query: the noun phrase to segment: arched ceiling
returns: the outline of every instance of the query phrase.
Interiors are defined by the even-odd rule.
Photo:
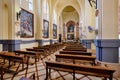
[[[59,17],[60,15],[66,6],[72,6],[79,14],[81,12],[80,5],[78,1],[79,0],[57,0],[55,3],[54,9],[55,8],[58,14]],[[72,8],[71,7],[71,9],[72,9]],[[67,10],[68,10],[68,9],[67,8]]]
[[[75,11],[75,7],[74,9],[72,6],[68,6],[64,8],[63,11],[64,12],[71,12]]]

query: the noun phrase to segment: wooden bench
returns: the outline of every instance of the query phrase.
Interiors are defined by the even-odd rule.
[[[76,46],[72,45],[74,46],[67,46],[66,49],[88,49],[82,46]]]
[[[28,67],[28,60],[29,60],[29,58],[26,58],[26,59],[24,57],[16,55],[14,53],[11,52],[0,52],[0,56],[2,58],[4,62],[3,62],[4,64],[2,65],[7,64],[5,63],[5,60],[8,60],[8,67],[5,68],[5,70],[7,72],[13,73],[13,76],[14,76],[19,73],[20,71],[22,71],[27,68],[27,67],[24,67],[24,64],[27,64]],[[18,62],[19,63],[18,66],[15,71],[14,71],[10,69],[11,66],[15,65],[15,62]],[[22,64],[22,69],[19,70],[20,64]],[[11,64],[11,62],[13,63]],[[13,64],[14,63],[14,64]]]
[[[93,65],[95,65],[95,61],[96,57],[92,56],[86,56],[80,55],[76,55],[62,54],[58,54],[54,56],[56,56],[56,61],[60,61],[60,62],[62,61],[58,59],[63,59],[61,60],[65,59],[66,60],[67,59],[72,60],[73,64],[77,64],[76,63],[77,60],[83,62],[88,62],[92,64]]]
[[[51,69],[53,69],[59,71],[61,71],[73,73],[73,80],[75,80],[75,73],[82,74],[88,76],[89,75],[90,76],[102,77],[106,78],[104,79],[107,80],[108,77],[110,79],[108,80],[113,80],[113,72],[114,74],[115,70],[109,68],[98,66],[90,66],[80,65],[67,63],[57,62],[53,62],[47,61],[45,62],[46,64],[46,76],[45,80],[48,80],[49,75],[50,77]]]
[[[14,62],[14,61],[17,62],[22,63],[22,68],[24,68],[24,64],[28,63],[27,62],[27,58],[26,60],[24,57],[13,54],[15,53],[7,52],[2,53],[1,51],[0,56],[0,57],[4,59],[9,61],[9,68],[11,65],[11,61]],[[4,63],[5,65],[5,60]]]
[[[57,43],[56,44],[44,45],[44,46],[32,47],[35,49],[44,49],[45,50],[47,55],[49,55],[53,53],[59,49],[63,47],[63,44]]]
[[[70,48],[71,49],[67,48],[69,49],[63,49],[63,51],[80,51],[87,52],[87,49],[77,49],[79,48],[74,49]]]
[[[3,66],[4,65],[0,64],[0,79],[3,80],[4,70]]]
[[[38,52],[38,61],[40,56],[41,60],[42,59],[46,57],[48,55],[45,54],[45,50],[43,49],[36,49],[30,48],[26,48],[27,51],[31,51]],[[43,58],[41,57],[44,56]]]
[[[37,76],[37,80],[39,80],[38,70],[37,65],[37,57],[38,59],[37,53],[32,51],[28,51],[16,50],[17,51],[13,51],[17,54],[22,54],[26,56],[33,57],[35,58],[35,62],[34,62],[36,70]],[[27,70],[25,75],[27,75],[27,71],[29,70]],[[30,62],[29,61],[29,63],[30,63]]]
[[[36,62],[38,58],[39,61],[39,53],[32,51],[27,51],[21,50],[17,50],[13,52],[17,55],[20,55],[21,54],[25,56],[34,57]]]
[[[58,53],[63,54],[68,54],[77,55],[81,55],[92,56],[92,53],[91,52],[87,52],[77,51],[61,51]]]
[[[38,47],[33,47],[33,49],[44,49],[45,53],[46,56],[47,54],[47,56],[51,54],[51,52],[50,48],[40,46]]]

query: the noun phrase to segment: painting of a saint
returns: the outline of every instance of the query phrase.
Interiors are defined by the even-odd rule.
[[[34,32],[33,27],[34,23],[33,25],[33,14],[23,9],[22,8],[21,13],[20,17],[21,15],[20,22],[20,27],[21,37],[33,37],[34,34],[32,33]]]
[[[74,34],[67,34],[67,39],[70,40],[74,40]]]
[[[71,25],[69,27],[68,25],[67,32],[74,32],[74,27],[75,26]]]
[[[53,39],[56,39],[57,37],[57,25],[55,24],[53,24]]]
[[[43,20],[43,38],[48,38],[49,36],[49,22],[47,20]]]

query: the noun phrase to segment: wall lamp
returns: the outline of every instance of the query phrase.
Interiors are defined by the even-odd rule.
[[[17,22],[19,20],[21,13],[21,11],[17,12],[16,14]]]

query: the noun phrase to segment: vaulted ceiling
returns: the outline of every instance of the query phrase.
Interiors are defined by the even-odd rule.
[[[75,10],[79,13],[81,12],[79,1],[80,0],[55,0],[57,1],[54,0],[55,2],[54,1],[55,5],[54,7],[58,13],[59,16],[62,12],[64,10],[66,11]],[[71,6],[73,7],[68,7],[66,6]],[[68,8],[64,9],[65,7],[67,7]]]

